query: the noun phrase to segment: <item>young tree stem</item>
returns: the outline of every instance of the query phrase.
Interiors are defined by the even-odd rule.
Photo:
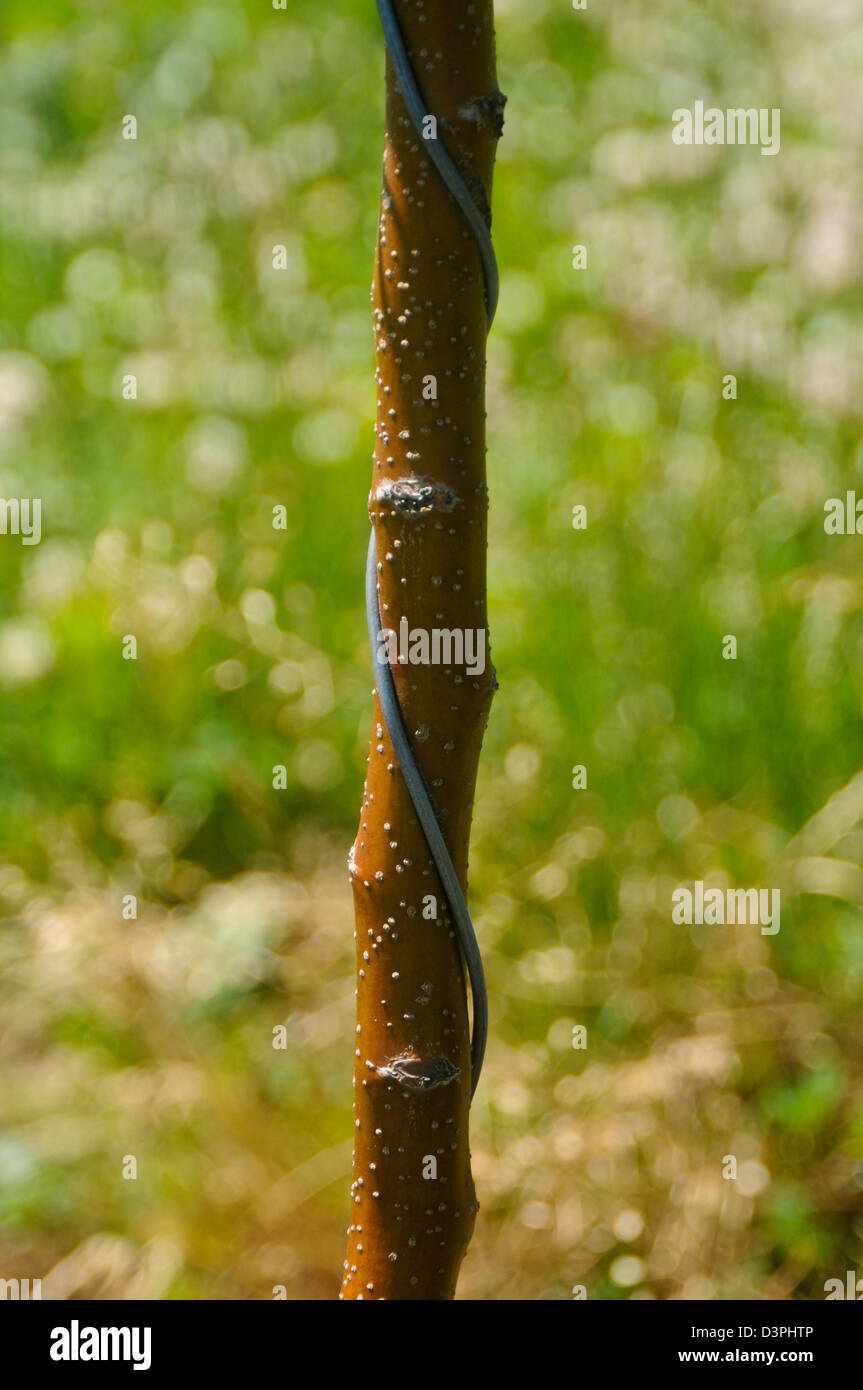
[[[377,546],[379,597],[383,625],[397,635],[424,633],[433,662],[434,630],[472,636],[473,670],[439,639],[439,664],[421,664],[422,638],[398,641],[399,662],[391,667],[407,732],[428,787],[460,881],[466,887],[470,822],[481,743],[496,682],[489,656],[486,607],[485,357],[487,322],[485,285],[477,245],[410,120],[388,59],[383,192],[372,296],[376,350],[377,420],[370,511]],[[390,742],[376,693],[369,762],[360,825],[351,856],[357,946],[357,1022],[355,1068],[355,1140],[350,1228],[341,1297],[348,1299],[450,1299],[474,1224],[477,1204],[470,1168],[468,1121],[471,1092],[470,1041],[464,971],[446,900]],[[494,152],[502,126],[503,99],[496,86],[492,0],[399,0],[395,10],[429,116],[429,137],[443,140],[488,222]]]

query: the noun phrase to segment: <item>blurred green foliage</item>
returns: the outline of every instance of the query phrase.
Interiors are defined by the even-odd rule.
[[[824,1280],[863,1267],[863,921],[863,593],[859,539],[824,534],[823,502],[863,483],[863,183],[856,130],[863,21],[846,3],[628,1],[575,14],[563,0],[498,0],[499,83],[509,98],[493,199],[502,299],[489,347],[490,618],[498,680],[477,801],[471,885],[493,1004],[493,1041],[473,1126],[482,1215],[461,1284],[464,1297],[627,1298],[823,1297]],[[0,31],[0,496],[42,498],[42,544],[0,538],[0,825],[5,1097],[0,1138],[1,1275],[40,1276],[55,1296],[232,1297],[332,1297],[337,1287],[350,1148],[351,912],[344,862],[359,807],[371,702],[361,595],[374,398],[368,287],[378,211],[384,52],[372,3],[200,3],[4,0]],[[693,878],[782,888],[782,931],[671,926],[670,891]],[[671,111],[695,101],[782,109],[782,152],[773,160],[750,148],[681,149],[670,142]],[[588,790],[572,790],[572,765],[587,765]],[[138,1180],[122,1180],[124,1155],[138,1156]],[[587,1051],[571,1048],[574,1025],[588,1026]],[[137,635],[138,661],[122,660],[125,635]],[[738,660],[722,660],[724,635],[737,636]],[[271,1029],[285,1022],[288,1048],[274,1051]],[[588,247],[587,270],[572,269],[574,245]],[[587,506],[587,530],[571,528],[574,505]],[[275,764],[287,766],[288,789],[272,789]],[[126,895],[139,898],[137,921],[121,916]]]

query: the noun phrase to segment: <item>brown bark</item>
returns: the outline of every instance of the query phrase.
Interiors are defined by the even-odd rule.
[[[486,310],[482,269],[474,240],[411,124],[388,61],[383,194],[373,289],[378,398],[370,513],[376,534],[381,607],[385,625],[397,631],[404,616],[412,629],[480,629],[486,632],[486,671],[473,677],[454,665],[400,665],[392,667],[406,728],[431,793],[462,885],[466,886],[469,835],[478,758],[495,682],[488,652],[486,605],[485,366]],[[357,931],[357,1022],[355,1068],[355,1141],[351,1214],[342,1298],[451,1299],[477,1210],[469,1153],[470,1051],[465,986],[458,945],[439,881],[386,732],[376,694],[369,763],[360,826],[351,859]],[[399,0],[398,17],[428,111],[485,215],[490,205],[492,169],[502,103],[496,85],[492,0]],[[410,1070],[439,1080],[422,1086],[391,1070],[398,1059],[417,1059]],[[423,398],[428,376],[436,377],[437,400]]]

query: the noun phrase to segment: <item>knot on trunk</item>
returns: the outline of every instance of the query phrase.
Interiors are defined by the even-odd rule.
[[[375,1069],[379,1076],[390,1079],[411,1090],[434,1090],[450,1084],[460,1075],[460,1069],[445,1058],[420,1059],[413,1054],[404,1054]]]
[[[495,88],[460,109],[458,114],[461,118],[476,123],[480,128],[490,130],[496,138],[502,137],[504,122],[504,110],[507,100],[505,95]]]
[[[384,511],[400,516],[416,516],[429,513],[452,513],[462,500],[452,487],[427,477],[409,477],[396,479],[385,479],[373,490],[370,500],[372,505],[376,504]]]

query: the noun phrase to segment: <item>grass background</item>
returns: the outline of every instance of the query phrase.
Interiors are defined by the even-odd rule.
[[[498,681],[477,798],[470,890],[489,979],[493,1038],[473,1117],[474,1164],[482,1211],[459,1289],[464,1298],[671,1298],[823,1298],[825,1280],[863,1269],[863,724],[863,541],[824,534],[824,501],[863,485],[862,20],[851,0],[623,1],[574,13],[564,0],[498,0],[499,85],[509,98],[493,198],[502,301],[489,345],[490,616]],[[0,36],[0,496],[43,498],[42,544],[0,537],[0,1277],[43,1277],[46,1298],[335,1297],[347,1214],[351,1131],[352,915],[345,863],[361,795],[371,705],[362,593],[374,403],[369,283],[379,200],[384,52],[372,3],[196,3],[3,0]],[[690,880],[782,890],[782,929],[672,927],[671,892]],[[781,109],[782,149],[675,147],[670,113],[694,103]],[[573,765],[587,765],[588,790],[571,789]],[[571,529],[574,505],[588,506],[587,530]],[[138,140],[120,138],[125,115],[137,116]],[[573,245],[588,247],[587,270],[572,269]],[[138,661],[121,659],[128,633],[138,636]],[[286,246],[287,269],[272,270],[272,245]],[[273,765],[287,766],[287,789],[272,790]],[[721,659],[725,635],[737,636],[737,661]],[[721,398],[725,375],[737,376],[737,400]]]

